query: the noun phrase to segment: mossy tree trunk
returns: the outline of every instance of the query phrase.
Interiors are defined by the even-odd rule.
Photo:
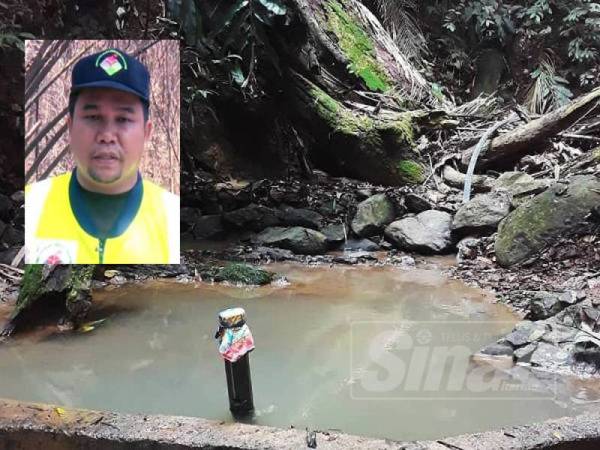
[[[339,176],[348,176],[376,183],[396,185],[423,182],[428,167],[415,149],[415,139],[421,127],[430,126],[432,117],[427,108],[434,102],[429,84],[401,53],[375,16],[358,0],[287,0],[286,23],[274,23],[263,36],[268,42],[268,51],[276,61],[277,71],[270,68],[256,56],[257,51],[251,54],[250,74],[243,83],[257,81],[253,91],[265,94],[240,101],[239,96],[221,91],[213,102],[219,121],[229,133],[237,153],[249,156],[253,159],[272,158],[283,150],[282,141],[294,148],[294,153],[307,158],[313,166]],[[202,23],[208,34],[219,33],[218,28],[223,19],[216,13]],[[229,31],[225,31],[211,46],[227,45]],[[287,147],[282,167],[292,164]],[[216,0],[210,0],[205,6],[210,11],[212,3],[217,8]],[[242,48],[246,49],[257,41],[250,39]]]
[[[85,318],[91,306],[91,283],[95,268],[95,265],[46,265],[32,264],[26,266],[18,298],[13,311],[9,317],[8,321],[0,332],[0,336],[9,337],[20,322],[30,322],[23,317],[31,313],[37,316],[43,315],[50,304],[56,304],[57,299],[64,306],[65,314],[64,318],[74,326],[79,325]]]

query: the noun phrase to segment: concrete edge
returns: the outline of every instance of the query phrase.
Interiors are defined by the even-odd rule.
[[[215,449],[306,449],[306,431],[233,423],[227,423],[191,417],[131,414],[77,409],[44,404],[21,402],[0,398],[0,450],[16,450],[33,449],[58,450],[82,448],[91,449]],[[316,432],[318,449],[395,449],[418,450],[477,449],[538,449],[542,448],[563,449],[600,449],[600,412],[550,420],[540,423],[460,436],[433,441],[400,442],[356,436],[334,432]]]

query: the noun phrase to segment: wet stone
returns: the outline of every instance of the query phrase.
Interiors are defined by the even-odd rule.
[[[422,196],[412,193],[406,195],[404,200],[406,208],[411,212],[418,213],[429,210],[433,209],[433,204],[428,200]]]
[[[505,340],[514,346],[517,347],[536,341],[542,338],[547,331],[547,325],[543,323],[527,321],[522,321],[517,324],[512,332],[505,337]]]
[[[351,228],[357,236],[363,237],[367,237],[375,235],[381,232],[386,225],[393,221],[395,212],[393,205],[385,194],[377,194],[363,201],[357,206],[357,210],[351,224]]]
[[[421,213],[414,217],[408,217],[391,223],[385,230],[385,237],[397,247],[401,249],[425,253],[441,253],[448,250],[452,244],[450,229],[452,218],[448,213],[435,210],[429,210]]]
[[[518,363],[530,363],[531,356],[537,347],[537,343],[531,343],[515,350],[514,355]]]
[[[325,226],[321,231],[326,237],[328,243],[334,244],[344,242],[346,238],[348,229],[345,229],[345,224],[330,224]]]
[[[533,365],[549,368],[559,366],[564,364],[568,361],[569,357],[568,351],[558,346],[550,344],[541,341],[531,356],[530,362]]]
[[[379,250],[380,246],[374,242],[369,239],[350,239],[344,243],[341,250],[348,251],[358,251],[371,252]]]
[[[568,304],[562,302],[561,299],[562,293],[557,293],[545,291],[533,291],[524,293],[530,295],[529,312],[527,319],[540,320],[546,319],[555,315],[565,308]],[[570,297],[565,296],[564,298],[570,299]]]
[[[286,206],[281,208],[281,212],[283,213],[282,220],[285,225],[290,226],[300,226],[317,230],[321,229],[323,225],[323,216],[317,212],[305,209]]]
[[[493,356],[512,356],[514,352],[513,347],[508,343],[501,342],[497,342],[484,347],[481,351],[482,354]]]
[[[556,344],[573,341],[577,333],[577,330],[571,327],[559,324],[550,324],[550,331],[549,331],[543,335],[542,340],[549,343]]]

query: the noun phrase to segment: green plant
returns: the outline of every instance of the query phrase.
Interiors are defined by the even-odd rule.
[[[556,71],[555,65],[550,55],[546,53],[543,57],[538,67],[532,72],[531,76],[533,80],[532,84],[527,94],[526,105],[531,112],[538,113],[544,113],[564,105],[569,102],[573,95],[571,91],[568,87],[569,83],[566,79],[558,75]]]
[[[18,31],[17,30],[19,26],[14,24],[15,29],[10,30],[3,26],[0,27],[0,49],[9,47],[13,46],[20,50],[24,53],[24,39],[35,39],[35,36],[30,33]]]

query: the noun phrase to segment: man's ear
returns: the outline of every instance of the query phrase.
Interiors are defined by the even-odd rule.
[[[69,133],[71,132],[72,124],[72,119],[70,114],[68,114],[67,117],[67,125]]]
[[[145,123],[144,128],[144,138],[147,142],[149,140],[152,132],[152,123],[149,118]]]

